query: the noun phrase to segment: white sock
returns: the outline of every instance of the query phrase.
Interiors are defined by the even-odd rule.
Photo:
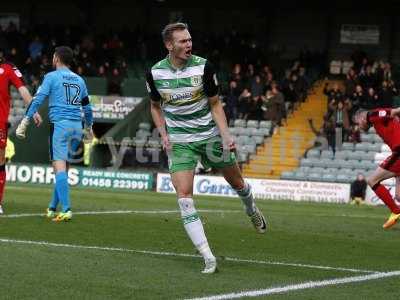
[[[255,213],[255,203],[251,188],[251,187],[246,181],[243,189],[235,191],[238,193],[238,194],[244,205],[246,210],[246,214],[250,216]]]
[[[205,259],[213,259],[215,258],[208,244],[208,242],[204,232],[203,226],[195,208],[192,198],[179,198],[178,201],[185,230],[192,241],[194,245],[200,253]]]

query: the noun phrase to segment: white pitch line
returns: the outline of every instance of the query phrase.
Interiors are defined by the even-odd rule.
[[[312,281],[296,284],[278,287],[256,290],[237,292],[225,294],[214,295],[202,297],[194,298],[189,298],[186,300],[216,300],[233,299],[237,299],[245,297],[254,297],[270,295],[275,294],[280,294],[287,293],[293,291],[308,289],[313,289],[321,287],[334,286],[344,284],[361,282],[380,279],[400,276],[400,271],[394,271],[390,272],[382,272],[371,274],[365,275],[331,279],[319,281]]]
[[[180,213],[180,210],[117,210],[115,211],[80,211],[72,213],[75,215],[93,215],[114,214],[169,214]],[[0,215],[0,218],[14,218],[33,217],[46,216],[42,213],[22,213],[20,214],[10,214]],[[206,209],[202,210],[200,208],[199,212],[202,213],[242,213],[242,210],[210,210]]]
[[[138,250],[134,249],[120,248],[97,246],[90,246],[70,244],[55,243],[43,241],[19,240],[3,238],[0,238],[0,243],[20,244],[33,245],[56,247],[65,248],[86,249],[106,251],[119,252],[136,253],[153,255],[166,256],[184,257],[201,258],[201,256],[199,255],[183,253],[165,252],[145,250]],[[302,264],[279,262],[270,261],[254,260],[245,259],[229,257],[224,257],[223,260],[240,263],[248,263],[264,265],[276,265],[292,267],[303,268],[319,269],[324,270],[332,270],[348,272],[361,273],[377,273],[377,271],[364,270],[358,269],[337,267]]]

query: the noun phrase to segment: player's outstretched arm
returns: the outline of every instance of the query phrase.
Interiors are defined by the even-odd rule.
[[[18,91],[22,98],[24,102],[25,106],[29,107],[30,104],[32,100],[32,97],[29,91],[25,86],[22,86],[18,88]],[[39,113],[37,112],[33,115],[33,119],[37,127],[38,127],[41,125],[42,121],[42,119]]]

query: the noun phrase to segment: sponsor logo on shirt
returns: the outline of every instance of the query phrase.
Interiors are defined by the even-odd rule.
[[[2,68],[0,68],[0,75],[4,73],[4,69]]]

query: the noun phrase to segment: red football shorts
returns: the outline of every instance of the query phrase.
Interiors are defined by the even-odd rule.
[[[0,123],[0,149],[5,149],[7,145],[7,139],[8,127],[7,123]]]
[[[379,166],[384,169],[391,172],[397,174],[395,175],[400,175],[400,153],[394,152],[382,162]]]

